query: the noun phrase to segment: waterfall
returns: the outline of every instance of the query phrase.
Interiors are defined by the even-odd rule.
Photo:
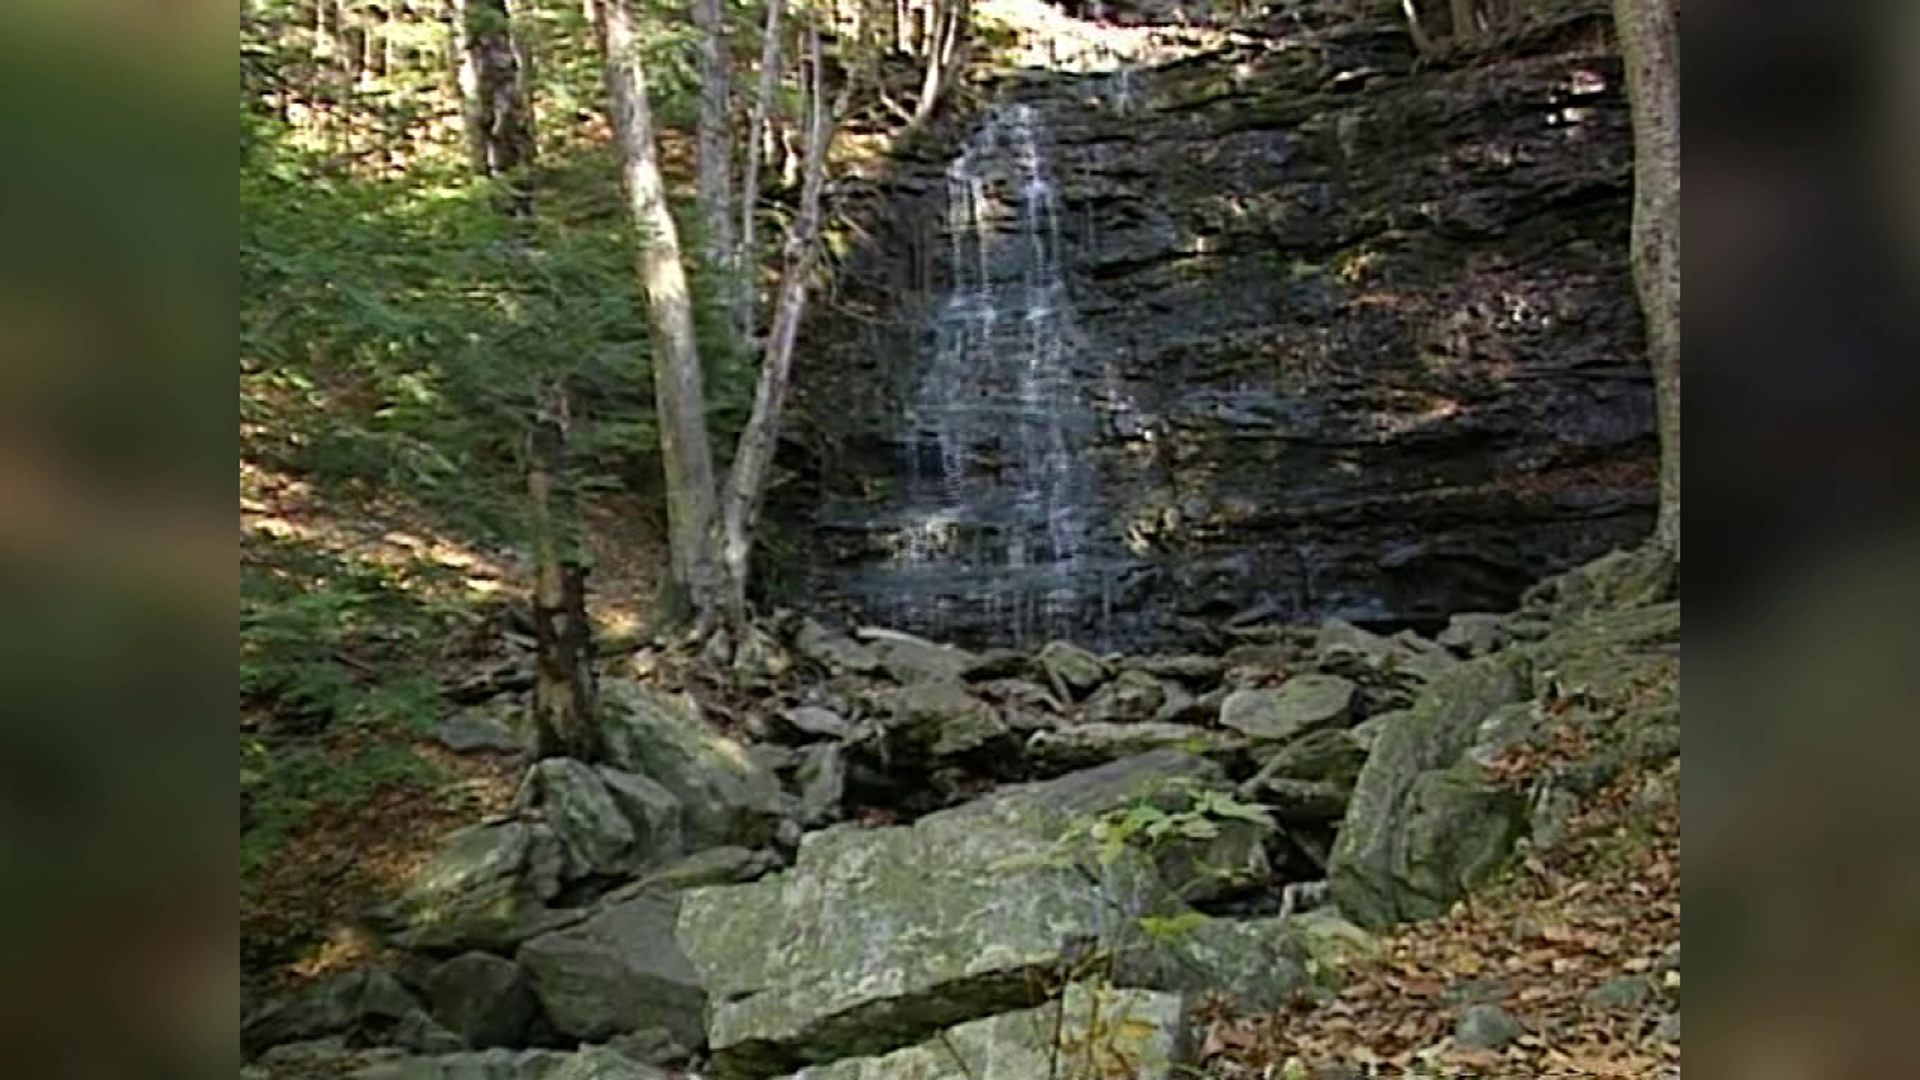
[[[1061,264],[1059,191],[1049,169],[1045,130],[1035,108],[1017,102],[993,109],[947,171],[944,230],[948,265],[945,286],[936,294],[903,409],[902,504],[892,559],[876,570],[893,625],[939,635],[962,623],[1001,641],[1022,641],[1047,634],[1097,638],[1106,602],[1101,567],[1089,557],[1098,477],[1089,452],[1096,414],[1073,365],[1084,354]]]

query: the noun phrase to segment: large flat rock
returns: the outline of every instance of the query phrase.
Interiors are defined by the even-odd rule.
[[[1080,855],[1062,842],[1072,823],[1156,795],[1173,776],[1221,783],[1218,766],[1176,751],[1157,751],[1039,784],[1020,785],[905,826],[875,829],[843,826],[807,835],[792,871],[746,885],[687,892],[678,924],[679,939],[712,998],[707,1037],[721,1075],[759,1077],[849,1057],[880,1055],[912,1044],[947,1026],[1037,1004],[1070,955],[1089,941],[1109,941],[1143,915],[1177,906],[1151,862],[1129,851],[1108,865]]]

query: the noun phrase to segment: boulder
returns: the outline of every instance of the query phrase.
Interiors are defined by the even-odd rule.
[[[1242,791],[1250,793],[1269,780],[1288,779],[1330,782],[1338,786],[1351,787],[1364,764],[1368,751],[1350,731],[1335,729],[1322,729],[1310,732],[1283,745],[1267,757],[1259,772],[1242,786]]]
[[[853,725],[836,711],[822,706],[810,706],[794,707],[780,714],[783,726],[797,736],[796,742],[818,739],[846,740],[855,734]]]
[[[925,680],[960,681],[978,664],[978,658],[965,650],[932,642],[906,633],[875,627],[864,627],[855,632],[878,657],[880,668],[902,685],[908,685]]]
[[[1522,655],[1503,653],[1466,663],[1454,675],[1431,685],[1408,711],[1380,730],[1356,785],[1330,857],[1327,879],[1336,905],[1359,924],[1371,929],[1442,914],[1456,899],[1497,872],[1524,824],[1524,801],[1492,785],[1479,765],[1464,760],[1486,719],[1502,707],[1525,699],[1531,692],[1531,666]]]
[[[1121,662],[1124,669],[1138,670],[1157,678],[1177,680],[1196,687],[1206,687],[1219,682],[1228,667],[1222,658],[1199,655],[1154,655],[1132,658]]]
[[[1445,676],[1459,664],[1458,659],[1440,646],[1410,633],[1388,638],[1338,619],[1331,619],[1322,624],[1315,643],[1316,662],[1322,669],[1355,677],[1374,677],[1390,684],[1414,689],[1423,684]]]
[[[600,710],[609,763],[618,769],[648,777],[680,801],[684,843],[691,848],[734,844],[756,848],[771,838],[778,815],[780,790],[776,779],[747,754],[744,747],[706,724],[696,703],[688,695],[665,695],[633,680],[607,679],[600,686]]]
[[[458,1039],[434,1023],[418,1002],[392,974],[375,970],[354,970],[326,977],[262,1008],[241,1027],[242,1052],[250,1056],[284,1044],[315,1044],[323,1048],[334,1038],[341,1047],[389,1045],[426,1050],[457,1048]]]
[[[846,790],[848,766],[846,749],[841,745],[828,743],[809,746],[794,777],[800,788],[800,821],[806,827],[818,827],[831,823],[839,817]]]
[[[540,1009],[526,971],[512,961],[488,953],[466,952],[435,967],[427,976],[427,994],[433,1018],[458,1036],[468,1048],[517,1047]]]
[[[1447,625],[1436,638],[1438,644],[1466,657],[1480,656],[1497,650],[1506,643],[1505,616],[1490,613],[1470,612],[1451,615]]]
[[[1318,825],[1342,820],[1351,801],[1352,785],[1321,780],[1310,780],[1287,777],[1270,777],[1261,780],[1248,797],[1257,798],[1271,809],[1276,819],[1286,825]]]
[[[771,870],[776,864],[774,856],[766,850],[751,850],[735,846],[724,846],[704,849],[644,874],[631,888],[636,891],[644,889],[667,889],[678,890],[710,885],[730,884],[752,880]]]
[[[889,745],[903,754],[940,760],[966,754],[1010,739],[1011,732],[992,707],[972,695],[957,681],[922,679],[891,693],[891,715],[885,726]]]
[[[703,1040],[703,1020],[707,999],[700,978],[676,942],[675,929],[681,895],[663,890],[647,890],[613,899],[580,924],[533,938],[520,947],[516,959],[529,973],[535,993],[555,1028],[565,1035],[596,1042],[649,1027],[664,1028],[680,1044],[696,1048]]]
[[[1041,783],[1010,786],[984,798],[892,828],[837,827],[806,834],[793,869],[749,885],[687,892],[679,923],[680,941],[712,996],[709,1036],[716,1065],[727,1075],[768,1076],[812,1062],[886,1053],[930,1036],[939,1028],[1034,1003],[1035,988],[1056,976],[1079,938],[1101,939],[1140,916],[1174,906],[1168,886],[1146,858],[1128,849],[1108,864],[1062,842],[1075,824],[1140,800],[1166,797],[1170,780],[1180,777],[1219,785],[1219,768],[1189,754],[1161,751]]]
[[[520,736],[516,735],[507,717],[509,711],[524,708],[512,699],[501,698],[486,704],[460,710],[441,722],[432,733],[435,741],[458,753],[484,752],[513,753],[526,749]]]
[[[873,650],[849,637],[832,632],[812,619],[803,620],[795,636],[794,646],[797,653],[834,673],[872,674],[881,671],[880,658]]]
[[[1091,692],[1108,678],[1110,673],[1107,665],[1095,654],[1065,641],[1054,641],[1047,644],[1036,654],[1035,663],[1063,700],[1075,700]]]
[[[1171,696],[1170,688],[1156,677],[1138,669],[1124,669],[1111,681],[1100,687],[1085,704],[1083,715],[1087,721],[1114,723],[1140,722],[1152,719],[1166,706]]]
[[[1050,776],[1095,766],[1160,749],[1171,748],[1215,760],[1227,759],[1243,751],[1248,744],[1240,734],[1182,725],[1150,721],[1141,723],[1085,723],[1057,729],[1037,731],[1026,742],[1029,766],[1039,775]]]
[[[508,821],[471,826],[451,833],[428,863],[410,879],[399,901],[391,909],[376,913],[376,921],[393,928],[396,943],[407,949],[438,953],[508,949],[566,916],[544,906],[558,891],[563,856],[558,838],[547,826]]]
[[[1228,695],[1221,705],[1220,723],[1257,740],[1280,741],[1317,729],[1344,724],[1351,718],[1356,688],[1352,682],[1338,676],[1316,673],[1305,673],[1289,679],[1275,690],[1239,690]]]
[[[536,763],[528,772],[522,797],[538,806],[559,840],[566,859],[564,877],[573,879],[595,874],[610,875],[631,869],[635,861],[636,832],[593,767],[571,758],[549,758]]]
[[[1058,1001],[956,1025],[923,1043],[877,1057],[855,1057],[803,1068],[787,1080],[1043,1080],[1052,1077],[1106,1076],[1121,1062],[1128,1080],[1169,1080],[1186,1075],[1191,1049],[1186,1038],[1183,999],[1176,995],[1076,981],[1068,986]]]
[[[1197,996],[1224,993],[1242,1013],[1271,1013],[1313,983],[1307,968],[1309,953],[1286,919],[1270,918],[1244,920],[1192,917],[1170,922],[1169,928],[1137,948],[1120,954],[1115,978],[1125,984],[1152,986]]]

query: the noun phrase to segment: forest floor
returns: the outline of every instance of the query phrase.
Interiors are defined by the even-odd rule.
[[[1664,1080],[1680,1076],[1680,840],[1679,761],[1656,772],[1632,768],[1592,798],[1569,820],[1564,840],[1547,852],[1525,854],[1508,880],[1459,904],[1442,919],[1412,925],[1382,940],[1376,956],[1345,971],[1342,989],[1330,999],[1259,1017],[1211,1016],[1201,1049],[1209,1078],[1342,1080],[1372,1076],[1469,1077],[1590,1077],[1608,1080]],[[1487,1047],[1459,1028],[1463,1014],[1477,1006],[1494,1006],[1516,1023],[1499,1046]],[[1549,762],[1518,760],[1508,763],[1508,777],[1521,786]]]
[[[357,913],[393,892],[451,830],[507,808],[525,767],[514,752],[451,751],[432,736],[450,710],[442,691],[513,665],[512,610],[526,605],[531,573],[519,552],[472,543],[402,499],[343,499],[266,468],[242,463],[241,554],[243,581],[256,583],[264,596],[242,605],[243,684],[251,661],[274,690],[242,701],[243,862],[240,933],[248,986],[256,991],[282,987],[369,961],[377,946],[356,927]],[[653,541],[658,532],[639,507],[614,500],[594,507],[585,539],[594,562],[592,613],[602,637],[633,636],[644,625],[663,555]],[[301,604],[312,608],[312,619],[293,616]]]

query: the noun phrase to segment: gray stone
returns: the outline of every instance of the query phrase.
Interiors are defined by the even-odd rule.
[[[635,1061],[658,1065],[681,1062],[691,1056],[693,1051],[674,1040],[670,1032],[660,1027],[647,1027],[636,1031],[616,1036],[608,1041],[607,1046],[624,1056]]]
[[[358,1042],[389,1043],[404,1020],[422,1011],[419,1002],[389,972],[357,969],[326,977],[260,1009],[241,1028],[242,1051],[252,1056],[270,1047],[293,1043],[312,1043],[335,1036]]]
[[[1527,698],[1531,688],[1530,668],[1523,657],[1503,653],[1464,664],[1455,674],[1428,687],[1410,712],[1381,729],[1357,782],[1330,857],[1327,877],[1337,906],[1360,925],[1371,928],[1440,915],[1466,891],[1489,879],[1503,864],[1524,824],[1524,800],[1490,783],[1479,766],[1463,760],[1484,720],[1500,707]]]
[[[761,770],[777,775],[789,772],[799,762],[799,755],[794,748],[773,743],[757,742],[747,746],[747,754]]]
[[[855,632],[878,657],[881,668],[901,684],[910,684],[926,680],[947,681],[960,681],[977,662],[977,657],[961,649],[931,642],[909,634],[877,627],[864,627]]]
[[[427,993],[433,1017],[473,1048],[508,1047],[518,1045],[540,1008],[525,970],[511,961],[488,953],[468,952],[437,965],[428,976]]]
[[[1179,991],[1192,995],[1225,994],[1242,1013],[1268,1013],[1279,1008],[1312,983],[1307,967],[1308,953],[1286,919],[1241,920],[1201,917],[1173,923],[1175,928],[1120,954],[1115,976],[1124,983]]]
[[[924,755],[937,760],[978,750],[1010,739],[1012,733],[991,706],[970,694],[960,683],[946,680],[921,679],[891,694],[891,716],[887,724],[888,744],[909,754]]]
[[[1085,704],[1083,716],[1090,722],[1137,722],[1151,720],[1169,701],[1169,688],[1156,677],[1135,669],[1123,669],[1113,680],[1100,687]]]
[[[518,752],[526,749],[521,740],[501,717],[497,707],[477,706],[453,714],[435,728],[433,736],[436,741],[456,752]]]
[[[1490,1004],[1474,1004],[1464,1009],[1456,1024],[1453,1036],[1455,1045],[1464,1049],[1479,1050],[1493,1050],[1502,1048],[1520,1037],[1525,1031],[1516,1019],[1499,1006]]]
[[[1565,839],[1569,825],[1579,808],[1579,798],[1559,784],[1549,782],[1536,789],[1531,798],[1527,813],[1530,831],[1530,843],[1534,852],[1542,854],[1555,850]]]
[[[1481,721],[1467,755],[1473,761],[1490,766],[1509,751],[1526,743],[1540,724],[1541,714],[1538,705],[1532,701],[1519,701],[1497,708]]]
[[[570,758],[547,758],[534,765],[526,778],[534,799],[560,841],[566,857],[566,878],[576,878],[594,874],[616,874],[632,868],[636,838],[634,828],[592,766]]]
[[[1044,1080],[1049,1076],[1073,1077],[1110,1075],[1114,1062],[1124,1062],[1127,1080],[1171,1080],[1184,1074],[1191,1055],[1184,1027],[1185,1004],[1181,996],[1077,982],[1068,986],[1059,1001],[959,1024],[928,1041],[881,1056],[850,1058],[802,1069],[787,1080]]]
[[[1249,793],[1257,792],[1268,780],[1285,779],[1328,782],[1338,786],[1351,787],[1365,762],[1367,749],[1349,732],[1336,729],[1323,729],[1311,732],[1283,745],[1269,756],[1258,774],[1243,785],[1242,790]]]
[[[665,695],[632,680],[607,679],[600,686],[601,721],[611,765],[652,779],[682,803],[682,828],[686,845],[693,848],[732,844],[757,848],[771,836],[779,806],[779,785],[772,775],[755,763],[739,743],[721,734],[704,721],[696,704],[687,695]]]
[[[1064,641],[1053,641],[1042,647],[1036,655],[1035,662],[1063,699],[1075,700],[1091,692],[1109,677],[1109,668],[1099,657],[1085,649]]]
[[[1676,1044],[1682,1042],[1681,1033],[1682,1013],[1677,1010],[1663,1016],[1656,1028],[1654,1034],[1655,1038],[1665,1042]]]
[[[1322,624],[1315,645],[1316,660],[1322,668],[1357,676],[1368,675],[1383,679],[1390,685],[1416,686],[1444,677],[1461,662],[1443,648],[1414,634],[1387,638],[1338,619],[1332,619]]]
[[[1131,658],[1123,662],[1123,667],[1139,670],[1161,679],[1174,679],[1198,686],[1214,685],[1224,675],[1227,665],[1221,658],[1197,655],[1165,655]]]
[[[1626,976],[1607,979],[1585,994],[1585,1002],[1597,1008],[1611,1010],[1633,1009],[1642,1006],[1652,997],[1654,988],[1650,980],[1644,976]]]
[[[1220,723],[1258,740],[1279,741],[1321,728],[1339,725],[1350,718],[1356,688],[1352,682],[1338,676],[1307,672],[1289,679],[1276,690],[1235,690],[1221,704]]]
[[[1349,733],[1367,752],[1371,751],[1381,731],[1411,714],[1410,710],[1400,709],[1379,713],[1369,717],[1349,729]]]
[[[802,824],[811,827],[823,826],[839,818],[847,781],[847,758],[845,748],[838,744],[818,744],[808,748],[794,778],[801,788],[800,813]]]
[[[852,737],[854,733],[853,725],[834,710],[820,706],[801,706],[784,711],[780,716],[785,725],[805,738],[845,740]]]
[[[638,774],[603,766],[596,770],[613,801],[629,823],[634,834],[633,857],[638,864],[647,865],[675,857],[686,849],[684,833],[684,808],[679,799],[661,784]]]
[[[795,649],[802,656],[826,668],[831,672],[848,672],[856,674],[870,674],[881,670],[880,658],[873,650],[846,636],[834,633],[808,618],[802,622],[795,638]]]
[[[1150,852],[1156,871],[1175,897],[1184,903],[1200,904],[1271,880],[1272,869],[1265,851],[1265,841],[1273,830],[1264,823],[1238,819],[1214,822],[1219,832],[1208,838],[1174,838],[1161,840]]]
[[[767,850],[752,850],[735,846],[722,846],[701,850],[644,874],[632,887],[637,891],[644,889],[660,889],[677,890],[713,885],[730,884],[752,880],[771,870],[777,861]]]
[[[1488,613],[1458,613],[1450,616],[1447,626],[1436,639],[1439,644],[1465,656],[1472,657],[1492,652],[1503,646],[1506,640],[1505,616]]]
[[[341,1059],[350,1059],[352,1055],[343,1036],[335,1035],[322,1038],[301,1040],[272,1046],[260,1054],[258,1064],[271,1073],[281,1070],[313,1070],[316,1066],[329,1065]]]
[[[678,894],[648,890],[611,903],[580,924],[531,939],[521,947],[515,959],[530,973],[534,990],[556,1030],[590,1042],[652,1026],[662,1027],[685,1046],[700,1045],[707,998],[699,977],[676,942],[674,928],[680,905]]]
[[[1208,723],[1217,713],[1217,703],[1213,710],[1195,708],[1197,700],[1194,694],[1176,683],[1163,683],[1164,697],[1162,703],[1150,719],[1156,722],[1167,723]]]
[[[1377,667],[1396,651],[1391,638],[1365,630],[1343,619],[1327,619],[1322,623],[1314,644],[1314,652],[1322,662],[1342,656],[1353,656],[1361,658],[1370,666]]]
[[[1076,938],[1092,937],[1174,904],[1150,862],[1128,849],[1109,865],[1092,861],[1091,850],[1062,845],[1072,825],[1143,799],[1165,798],[1174,777],[1219,785],[1219,769],[1202,759],[1163,750],[1043,783],[1011,786],[980,800],[923,817],[910,826],[872,829],[841,826],[806,834],[793,870],[748,885],[688,892],[679,924],[680,940],[713,995],[708,1035],[722,1072],[763,1077],[812,1061],[885,1053],[927,1037],[940,1028],[1029,1003],[1035,977],[1058,970]]]
[[[606,1047],[587,1047],[572,1053],[549,1050],[521,1050],[496,1049],[379,1061],[344,1074],[351,1080],[669,1080],[668,1074],[657,1068],[626,1057]]]
[[[1040,775],[1052,775],[1098,765],[1163,748],[1175,749],[1218,760],[1242,751],[1248,743],[1241,735],[1178,724],[1146,722],[1129,724],[1087,723],[1036,732],[1027,740],[1028,762]]]
[[[454,1052],[466,1049],[467,1045],[459,1035],[443,1026],[424,1010],[414,1009],[402,1017],[394,1027],[389,1041],[394,1045],[417,1053],[430,1054]]]
[[[397,943],[405,948],[435,953],[509,948],[561,917],[541,903],[558,887],[559,848],[550,831],[517,821],[467,827],[450,834],[430,861],[410,880],[390,917]]]
[[[1270,777],[1261,781],[1250,794],[1271,808],[1276,818],[1284,824],[1319,824],[1338,821],[1344,816],[1351,798],[1352,786],[1333,782],[1297,779],[1288,777]]]

